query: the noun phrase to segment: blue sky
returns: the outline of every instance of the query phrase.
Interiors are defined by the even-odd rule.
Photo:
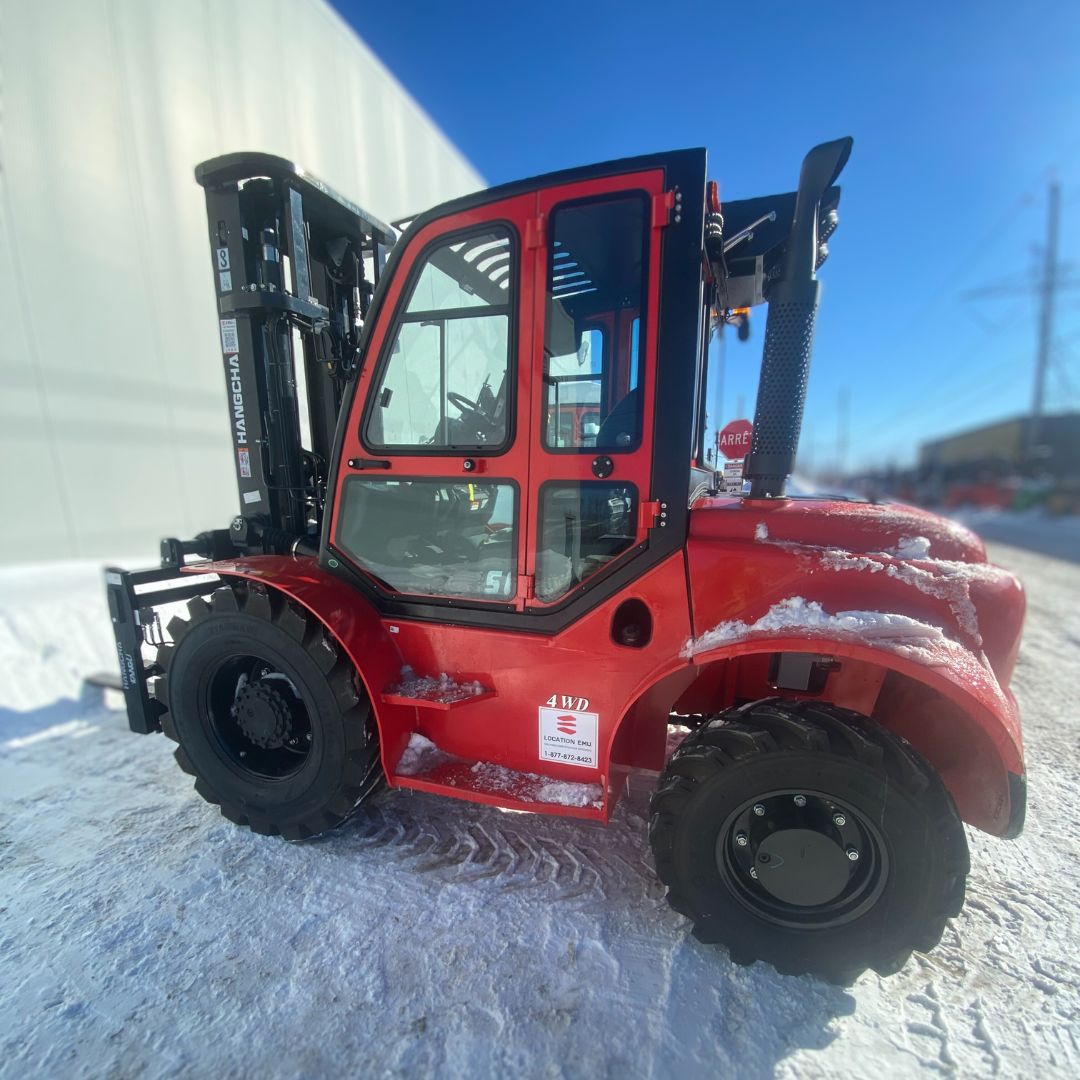
[[[822,468],[836,458],[839,398],[846,388],[850,399],[850,466],[911,461],[921,439],[1024,411],[1031,405],[1037,310],[1032,288],[1045,231],[1046,185],[1052,169],[1063,185],[1061,260],[1080,263],[1080,2],[767,4],[563,2],[377,3],[334,0],[336,7],[490,183],[636,153],[704,144],[723,195],[742,197],[793,188],[802,154],[816,141],[853,134],[855,150],[842,179],[841,225],[830,246],[801,455]],[[1049,409],[1080,408],[1080,293],[1079,289],[1061,295],[1057,323],[1058,351],[1048,387]],[[758,319],[752,347],[729,346],[728,413],[741,393],[751,409],[764,319]],[[1003,281],[1017,284],[1012,295],[964,300],[963,293]]]

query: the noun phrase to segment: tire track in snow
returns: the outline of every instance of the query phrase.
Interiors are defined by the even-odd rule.
[[[407,865],[410,873],[431,875],[446,883],[469,883],[487,880],[503,892],[539,888],[551,891],[555,900],[584,899],[596,901],[660,899],[664,894],[647,857],[647,842],[638,805],[618,814],[602,837],[597,836],[598,826],[569,819],[549,819],[540,815],[506,815],[495,809],[388,791],[365,805],[335,833],[303,846],[311,848],[330,847],[342,855],[351,849],[376,851]],[[639,790],[629,796],[635,803],[647,799],[647,793]]]

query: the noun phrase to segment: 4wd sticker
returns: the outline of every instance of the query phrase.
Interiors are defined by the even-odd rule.
[[[590,702],[585,698],[553,695],[544,706],[539,707],[539,759],[587,768],[597,768],[598,714],[586,711]],[[562,706],[565,701],[568,707],[548,707],[553,705]]]

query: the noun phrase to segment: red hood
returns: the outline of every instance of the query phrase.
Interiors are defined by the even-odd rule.
[[[928,555],[933,559],[975,563],[986,562],[985,548],[980,538],[965,526],[920,509],[900,504],[814,499],[747,500],[728,497],[705,497],[694,502],[691,518],[691,536],[710,539],[755,540],[767,539],[775,543],[788,543],[819,547],[834,547],[858,554],[898,551],[903,540],[924,537],[930,542]],[[760,536],[762,525],[767,532],[767,537]]]
[[[761,617],[771,605],[795,596],[819,602],[827,612],[863,610],[904,615],[932,624],[977,656],[983,655],[1003,687],[1008,684],[1018,652],[1024,605],[1021,585],[1011,573],[987,563],[983,542],[967,527],[910,506],[821,499],[754,500],[716,497],[696,500],[692,507],[688,549],[695,586],[694,621],[696,634],[731,618],[749,621]]]

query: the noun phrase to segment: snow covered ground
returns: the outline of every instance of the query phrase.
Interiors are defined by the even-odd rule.
[[[611,826],[497,811],[419,794],[384,793],[358,818],[328,838],[296,847],[234,828],[194,794],[162,738],[129,735],[118,701],[80,694],[81,676],[115,662],[97,567],[82,565],[7,569],[0,584],[0,1076],[517,1076],[840,1077],[941,1075],[1080,1076],[1080,811],[1080,565],[996,545],[991,555],[1021,575],[1029,589],[1029,624],[1015,684],[1025,719],[1031,785],[1027,832],[1013,843],[971,834],[973,865],[967,907],[937,950],[888,980],[866,975],[851,990],[780,976],[760,964],[744,969],[688,936],[686,922],[667,907],[651,869],[645,833],[650,776],[639,776]]]

